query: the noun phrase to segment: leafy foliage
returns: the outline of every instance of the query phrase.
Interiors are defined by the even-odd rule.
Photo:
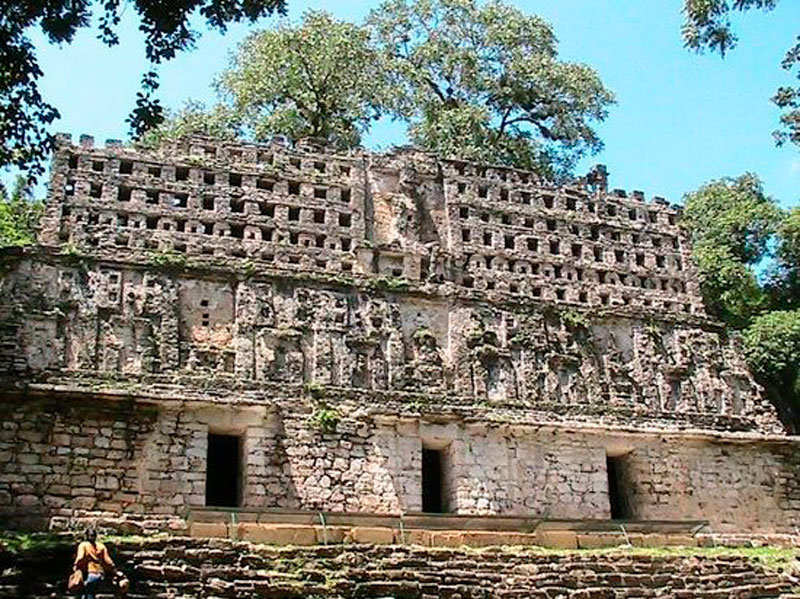
[[[98,37],[109,47],[120,43],[116,31],[122,12],[130,5],[140,18],[139,30],[145,35],[145,55],[153,66],[173,58],[181,51],[192,48],[200,34],[190,27],[190,19],[199,14],[210,28],[224,31],[229,23],[245,20],[253,21],[267,14],[285,11],[285,0],[172,0],[166,3],[146,0],[15,0],[0,2],[0,166],[12,165],[29,172],[32,179],[44,172],[43,161],[52,149],[54,140],[47,127],[59,117],[58,110],[42,97],[37,83],[43,74],[39,65],[34,47],[28,36],[30,29],[39,28],[50,42],[59,44],[70,43],[79,29],[93,27],[93,18],[97,16]],[[136,106],[129,118],[132,133],[137,136],[163,120],[163,109],[154,94],[159,85],[157,73],[152,69],[143,75],[141,92],[137,95]]]
[[[158,126],[150,129],[143,134],[140,140],[141,145],[155,147],[168,140],[176,140],[191,135],[200,135],[212,137],[219,139],[234,138],[240,133],[232,113],[225,106],[218,104],[209,110],[202,103],[190,101],[181,109],[173,113],[167,113],[165,120]]]
[[[776,311],[768,312],[754,319],[753,323],[743,333],[743,345],[748,362],[770,391],[779,398],[788,399],[794,398],[794,409],[800,408],[800,358],[800,308],[792,311]]]
[[[777,229],[777,246],[775,250],[775,262],[769,273],[767,288],[770,294],[773,306],[777,309],[787,309],[800,308],[800,207],[796,207],[787,212]]]
[[[370,121],[380,116],[383,99],[382,71],[376,54],[370,47],[368,33],[363,27],[335,19],[326,12],[310,11],[305,14],[301,25],[297,27],[283,25],[274,30],[261,31],[249,36],[241,45],[229,69],[224,72],[217,82],[217,88],[229,104],[231,113],[255,139],[265,139],[277,133],[296,139],[307,137],[322,138],[341,148],[350,148],[359,145],[362,133],[368,128]]]
[[[684,220],[692,231],[694,243],[705,243],[728,248],[734,258],[748,264],[753,264],[762,258],[766,250],[768,241],[775,230],[780,218],[780,210],[772,199],[764,194],[762,184],[756,175],[748,173],[736,178],[726,178],[710,182],[686,197]]]
[[[753,9],[767,11],[774,9],[780,0],[710,0],[684,0],[684,23],[682,32],[686,46],[695,51],[709,49],[723,56],[737,45],[738,38],[733,31],[730,19],[731,12],[736,11],[744,12]],[[781,86],[771,100],[784,111],[780,119],[781,128],[772,133],[779,146],[787,141],[800,145],[800,83],[795,86]],[[797,41],[787,52],[781,63],[782,68],[791,74],[794,70],[796,78],[800,81],[800,35]]]
[[[309,423],[310,427],[323,433],[331,433],[335,431],[341,420],[341,416],[335,408],[331,408],[323,404],[316,408],[309,418]]]
[[[773,200],[765,195],[760,181],[755,175],[746,174],[734,179],[728,178],[714,181],[687,195],[683,223],[691,233],[694,259],[699,271],[704,297],[712,313],[735,327],[745,326],[753,316],[765,307],[767,299],[750,267],[765,257],[769,241],[774,234],[782,214]]]
[[[284,25],[249,36],[215,84],[222,103],[209,111],[192,104],[166,122],[156,136],[170,136],[183,131],[220,131],[262,141],[278,133],[296,139],[307,137],[322,138],[342,149],[356,147],[373,120],[387,114],[407,123],[413,143],[441,154],[529,168],[554,179],[569,175],[576,160],[588,152],[596,152],[603,146],[590,123],[603,120],[614,97],[588,66],[558,60],[555,36],[547,23],[496,0],[482,7],[473,0],[389,0],[369,15],[365,26],[335,20],[325,12],[309,11],[299,26]]]
[[[481,6],[474,0],[388,0],[370,14],[367,22],[377,46],[385,57],[392,95],[389,107],[396,116],[411,120],[410,134],[414,142],[439,153],[508,164],[535,169],[548,175],[565,174],[584,153],[597,151],[603,146],[589,122],[603,120],[613,97],[593,70],[584,65],[559,61],[557,53],[557,43],[551,27],[543,20],[496,0]]]
[[[797,381],[800,350],[800,296],[798,282],[800,266],[800,208],[782,211],[773,200],[764,194],[760,181],[751,173],[737,178],[714,181],[687,195],[683,223],[689,229],[693,244],[693,256],[701,278],[701,288],[710,311],[735,329],[742,330],[746,357],[760,381],[784,413],[788,413],[796,426],[800,424],[800,388]],[[756,269],[763,275],[757,278]]]
[[[23,177],[18,177],[10,193],[0,184],[0,247],[32,245],[36,240],[36,233],[43,210],[43,202],[34,199],[32,190]]]

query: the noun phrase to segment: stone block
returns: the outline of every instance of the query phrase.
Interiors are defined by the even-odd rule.
[[[430,547],[432,543],[432,532],[427,530],[417,529],[405,530],[402,533],[397,530],[395,534],[398,544],[417,545],[426,547]]]
[[[546,547],[561,549],[578,549],[577,534],[571,531],[544,530],[536,532],[536,538],[537,544]]]
[[[316,536],[318,544],[339,544],[343,543],[350,528],[337,526],[330,527],[315,526]]]
[[[237,528],[237,539],[255,543],[277,545],[302,545],[307,546],[317,544],[317,534],[314,526],[305,526],[259,523],[240,523]]]
[[[478,547],[513,545],[535,545],[537,541],[536,535],[527,533],[522,533],[510,531],[465,531],[462,536],[464,545]]]
[[[430,531],[431,545],[433,547],[458,547],[464,545],[463,533],[458,531]]]
[[[620,534],[590,534],[577,534],[577,540],[578,548],[583,549],[593,549],[626,545],[627,541],[624,535]]]
[[[193,537],[220,538],[225,538],[229,537],[228,528],[226,524],[218,522],[191,522],[189,529],[189,535]]]
[[[665,536],[665,540],[664,544],[667,546],[677,546],[694,547],[698,546],[698,542],[696,538],[687,534],[670,534]]]
[[[367,544],[386,545],[394,543],[394,529],[386,527],[366,527],[356,526],[351,529],[347,539],[351,542],[358,544]]]

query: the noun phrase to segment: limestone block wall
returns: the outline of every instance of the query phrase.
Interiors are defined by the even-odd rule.
[[[77,146],[62,139],[54,158],[51,190],[39,246],[0,254],[0,457],[0,512],[11,518],[76,518],[83,513],[168,518],[179,526],[188,509],[206,502],[208,434],[236,435],[242,443],[239,503],[242,507],[393,513],[421,510],[423,448],[442,451],[447,505],[457,513],[537,515],[552,518],[607,518],[612,514],[608,464],[620,469],[629,514],[644,518],[709,518],[722,528],[786,530],[797,514],[797,464],[787,458],[785,429],[747,370],[735,341],[705,315],[678,209],[659,199],[647,203],[641,193],[608,192],[602,168],[566,187],[556,187],[528,172],[447,160],[413,150],[341,155],[307,144],[240,144],[193,137],[147,151],[112,143],[101,149],[84,137]],[[339,417],[334,430],[312,425],[325,409]]]
[[[448,453],[446,478],[451,489],[449,511],[460,514],[537,516],[546,518],[603,519],[611,516],[606,458],[621,451],[620,437],[598,432],[584,432],[505,425],[479,425],[456,421],[445,424],[422,418],[401,420],[391,416],[371,416],[350,406],[334,430],[320,430],[314,423],[312,407],[300,397],[290,406],[255,408],[206,407],[99,404],[97,400],[26,400],[3,403],[0,437],[0,513],[5,523],[67,523],[95,516],[113,522],[161,519],[181,529],[189,508],[205,506],[208,432],[239,435],[243,441],[240,506],[247,509],[273,508],[394,514],[422,511],[422,447],[437,447]],[[625,470],[624,496],[631,503],[633,519],[709,519],[716,532],[793,532],[800,515],[800,481],[788,447],[750,443],[743,446],[630,434],[624,438]]]
[[[622,457],[622,475],[633,517],[641,519],[665,519],[677,512],[688,518],[710,518],[716,530],[735,531],[746,512],[750,527],[761,530],[789,530],[796,524],[800,506],[800,482],[797,451],[790,445],[767,451],[757,446],[716,443],[702,443],[673,439],[668,441],[641,444]]]

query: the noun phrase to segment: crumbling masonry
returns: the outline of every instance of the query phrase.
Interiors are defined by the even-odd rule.
[[[705,315],[686,237],[679,227],[680,210],[661,199],[607,190],[602,167],[571,187],[553,187],[527,172],[437,158],[408,148],[381,155],[364,152],[337,154],[313,143],[257,145],[193,138],[148,151],[62,138],[54,159],[48,208],[38,247],[1,254],[0,313],[0,514],[7,523],[46,523],[55,528],[93,517],[182,528],[191,509],[206,506],[394,514],[425,511],[570,519],[707,520],[720,532],[795,532],[800,508],[800,448],[779,422],[720,325]]]

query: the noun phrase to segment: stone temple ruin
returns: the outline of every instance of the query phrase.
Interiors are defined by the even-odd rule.
[[[800,513],[800,445],[784,429],[745,366],[736,346],[704,311],[686,237],[679,226],[680,209],[661,199],[607,190],[603,167],[571,186],[555,187],[528,172],[443,159],[413,149],[338,154],[311,142],[256,145],[194,137],[149,150],[61,138],[54,158],[50,196],[39,246],[2,253],[0,316],[0,515],[5,523],[66,528],[93,519],[129,528],[184,530],[210,510],[300,518],[302,514],[397,516],[424,513],[551,520],[706,521],[715,532],[795,533]]]

